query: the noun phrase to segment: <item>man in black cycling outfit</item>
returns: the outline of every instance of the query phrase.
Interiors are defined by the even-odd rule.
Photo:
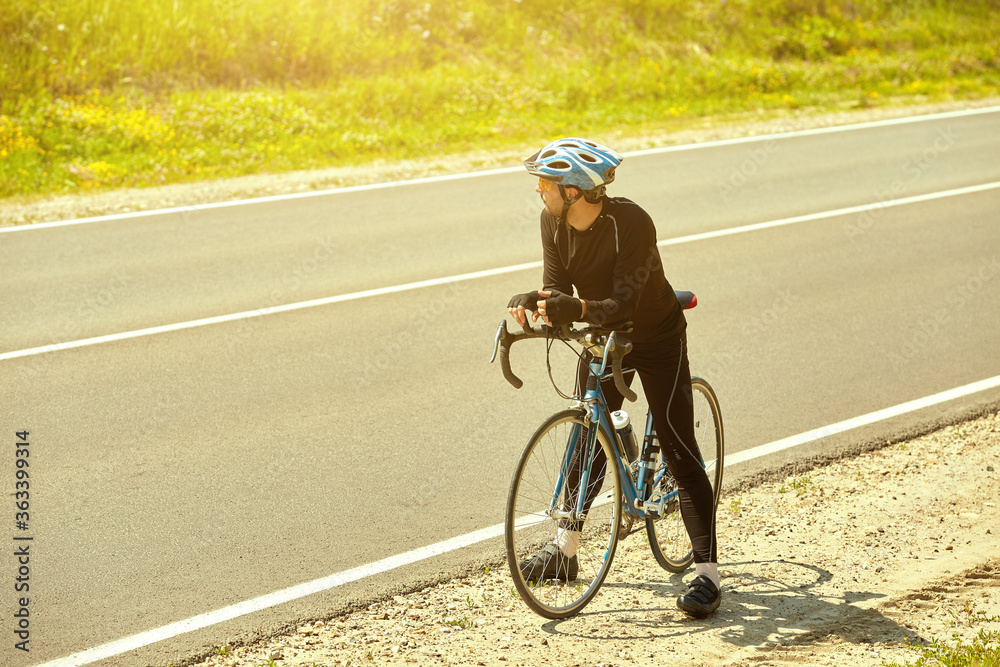
[[[696,575],[677,602],[679,608],[698,618],[714,614],[722,598],[717,563],[714,498],[711,484],[701,464],[694,433],[692,392],[686,345],[686,321],[674,291],[665,278],[652,219],[642,208],[626,198],[610,198],[604,193],[623,157],[603,146],[577,137],[554,141],[524,162],[529,173],[540,178],[537,188],[545,207],[540,219],[544,262],[543,289],[514,296],[507,305],[510,315],[522,326],[529,316],[552,327],[577,321],[606,326],[631,320],[634,329],[627,335],[634,345],[626,363],[637,371],[651,412],[663,455],[678,485],[681,513],[693,547]],[[573,579],[577,572],[575,555],[581,533],[560,526],[556,541],[520,566],[528,579]],[[611,382],[602,387],[611,410],[620,409],[624,399]],[[588,369],[581,361],[579,376],[585,383]]]

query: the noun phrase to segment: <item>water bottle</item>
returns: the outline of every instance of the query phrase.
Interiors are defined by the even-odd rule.
[[[629,462],[635,461],[638,451],[634,433],[630,424],[630,418],[627,412],[619,410],[611,413],[612,422],[614,427],[618,433],[620,439],[624,446],[625,453]]]

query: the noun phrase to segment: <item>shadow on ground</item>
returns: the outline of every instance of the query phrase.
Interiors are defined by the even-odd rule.
[[[865,603],[884,599],[885,595],[879,592],[841,589],[833,583],[833,573],[817,566],[780,559],[729,563],[725,567],[729,575],[723,581],[723,601],[718,612],[708,619],[692,619],[676,609],[675,599],[685,588],[681,575],[671,575],[663,582],[605,583],[605,588],[627,594],[632,591],[636,606],[584,612],[578,616],[593,618],[606,617],[605,631],[576,632],[571,619],[547,622],[541,628],[554,635],[591,639],[630,640],[672,639],[703,632],[718,632],[724,642],[743,648],[804,645],[827,639],[832,635],[851,643],[923,642],[920,637]],[[649,598],[647,591],[663,603],[655,606],[642,605],[640,601]]]

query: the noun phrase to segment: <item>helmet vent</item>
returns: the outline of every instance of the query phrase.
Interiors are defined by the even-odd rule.
[[[538,157],[541,159],[545,159],[553,156],[557,154],[557,152],[553,150],[549,150]]]
[[[571,168],[571,166],[568,162],[562,161],[553,161],[548,166],[552,168],[562,170]]]

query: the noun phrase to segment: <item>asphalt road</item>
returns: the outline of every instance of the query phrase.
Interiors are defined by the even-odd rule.
[[[0,663],[33,665],[502,522],[506,487],[519,449],[541,418],[562,406],[545,377],[543,345],[515,347],[512,360],[526,387],[515,391],[487,361],[509,295],[538,287],[540,269],[533,268],[288,312],[0,361],[0,433],[9,453],[0,463],[11,537],[0,553],[14,553],[14,535],[31,535],[30,654],[13,649],[16,558],[0,555]],[[1000,190],[994,189],[662,247],[670,283],[697,292],[701,305],[688,316],[693,371],[711,380],[722,402],[731,453],[1000,374]],[[540,206],[530,176],[511,173],[292,200],[0,234],[0,353],[540,260],[537,219]],[[653,214],[660,240],[1000,181],[1000,112],[628,157],[611,194],[631,197]],[[166,665],[202,649],[341,610],[351,603],[434,580],[497,554],[497,542],[488,542],[121,654],[96,665]],[[1000,402],[997,388],[753,461],[726,472],[730,483],[750,473],[927,427]],[[30,529],[14,527],[15,431],[30,430]],[[568,384],[570,359],[564,351],[555,365]]]

